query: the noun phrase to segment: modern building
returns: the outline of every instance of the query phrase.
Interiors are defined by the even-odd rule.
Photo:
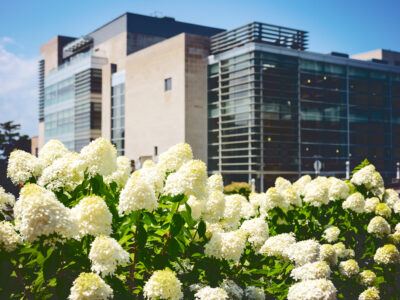
[[[88,34],[79,38],[58,36],[41,47],[42,59],[39,64],[39,148],[49,139],[56,138],[62,141],[69,149],[77,151],[92,140],[102,135],[110,139],[116,146],[120,154],[124,154],[139,163],[147,158],[157,156],[158,153],[179,142],[187,142],[192,143],[196,157],[206,160],[207,156],[207,58],[209,54],[209,37],[223,31],[220,29],[176,21],[168,16],[160,18],[126,13]]]
[[[227,181],[248,181],[253,178],[262,190],[271,184],[278,175],[294,179],[304,174],[314,174],[314,162],[321,161],[320,174],[345,177],[347,160],[352,168],[366,158],[373,162],[388,181],[395,176],[396,162],[400,162],[400,52],[381,50],[351,57],[342,53],[319,54],[307,51],[307,32],[299,30],[259,23],[252,23],[239,28],[217,34],[211,38],[211,54],[209,58],[208,85],[208,166],[211,171],[222,173]]]
[[[59,36],[46,43],[41,50],[43,58],[39,64],[39,148],[47,140],[54,138],[61,139],[71,150],[77,150],[100,135],[109,139],[115,144],[120,154],[126,155],[139,166],[145,159],[156,159],[158,153],[179,142],[189,142],[192,146],[195,157],[208,162],[210,173],[221,172],[227,182],[255,180],[259,189],[263,190],[279,176],[295,179],[304,174],[314,174],[316,164],[321,175],[346,177],[346,162],[351,169],[366,157],[374,163],[389,183],[395,176],[396,165],[400,158],[400,52],[385,50],[377,50],[351,56],[335,52],[328,54],[313,53],[307,50],[308,32],[300,30],[255,22],[230,31],[175,21],[170,17],[159,18],[126,13],[81,38]]]

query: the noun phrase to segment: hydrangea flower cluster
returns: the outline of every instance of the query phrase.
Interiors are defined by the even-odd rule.
[[[97,236],[93,242],[88,256],[92,263],[92,267],[91,268],[93,272],[100,274],[103,276],[115,274],[114,273],[118,265],[123,265],[129,263],[129,253],[123,249],[119,243],[114,239],[110,237],[106,236]]]
[[[146,283],[143,289],[144,295],[146,299],[156,300],[157,299],[163,299],[178,300],[183,298],[183,294],[181,290],[182,284],[176,276],[174,272],[168,269],[163,270],[155,271]]]
[[[147,299],[183,299],[187,294],[196,299],[262,299],[275,297],[274,292],[290,300],[327,300],[343,297],[332,282],[349,280],[365,289],[358,297],[362,299],[379,299],[384,290],[379,290],[383,267],[400,264],[400,254],[397,247],[400,243],[400,224],[396,224],[400,210],[400,198],[395,190],[384,188],[382,178],[372,165],[365,166],[355,173],[350,181],[320,176],[313,179],[307,174],[293,183],[281,177],[276,178],[274,186],[261,193],[224,195],[223,176],[215,173],[208,178],[206,164],[193,158],[193,151],[188,144],[178,144],[161,154],[157,163],[149,160],[131,174],[131,161],[125,156],[118,157],[115,147],[107,140],[99,138],[82,149],[80,153],[71,152],[60,142],[51,140],[41,149],[38,158],[19,150],[12,152],[7,175],[22,187],[18,201],[0,187],[0,210],[8,209],[14,205],[14,220],[0,222],[0,251],[15,253],[27,245],[47,244],[48,240],[62,241],[52,246],[76,245],[80,255],[84,254],[85,265],[71,287],[69,299],[108,299],[119,292],[111,289],[126,285],[128,293],[138,293]],[[382,247],[369,251],[368,264],[348,234],[353,220],[364,225],[351,233],[368,235],[365,244],[376,240]],[[216,278],[208,278],[208,273],[199,262],[201,256],[217,270]],[[194,284],[190,272],[201,274]],[[284,282],[279,290],[272,284],[280,280]],[[143,286],[132,285],[137,279]],[[174,252],[184,253],[184,259]],[[67,257],[61,260],[67,265]],[[362,270],[366,266],[372,270]],[[174,258],[168,262],[169,255]]]
[[[74,281],[70,291],[69,300],[95,299],[104,299],[104,300],[113,298],[113,291],[109,285],[100,277],[94,273],[81,273]]]

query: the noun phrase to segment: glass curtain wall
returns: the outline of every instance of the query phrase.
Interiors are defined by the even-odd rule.
[[[208,123],[209,135],[209,146],[208,151],[209,155],[209,167],[210,171],[218,171],[225,175],[226,181],[248,181],[252,175],[259,172],[260,158],[260,121],[256,119],[257,110],[260,106],[256,104],[255,73],[255,53],[247,53],[247,54],[221,61],[217,64],[209,66],[209,82],[208,103],[209,119]]]
[[[321,175],[330,176],[345,177],[347,159],[353,168],[367,157],[382,173],[386,181],[391,181],[396,172],[396,162],[400,162],[400,74],[303,59],[295,56],[289,56],[261,51],[253,51],[246,54],[223,60],[209,66],[208,97],[208,131],[208,164],[211,172],[221,172],[227,181],[248,181],[255,177],[258,188],[262,190],[272,185],[277,176],[295,179],[304,174],[314,174],[314,162],[319,159],[322,163]]]
[[[125,137],[125,131],[124,127],[125,123],[125,84],[121,83],[112,87],[111,108],[111,139],[112,143],[117,147],[118,155],[124,155]]]
[[[298,62],[297,58],[263,52],[256,52],[256,99],[259,104],[258,110],[261,123],[260,142],[261,150],[260,154],[262,162],[260,165],[261,179],[261,187],[271,186],[278,175],[291,179],[297,178],[299,167],[298,155],[299,141],[298,118]]]
[[[332,64],[313,61],[300,60],[300,88],[301,146],[300,150],[301,164],[301,170],[303,174],[309,173],[314,174],[314,162],[319,159],[322,163],[321,173],[328,175],[332,175],[342,177],[345,173],[345,163],[348,158],[348,134],[347,111],[347,90],[346,67]]]

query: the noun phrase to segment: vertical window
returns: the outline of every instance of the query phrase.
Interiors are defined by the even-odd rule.
[[[125,116],[125,85],[126,84],[122,83],[112,87],[111,118],[111,139],[112,143],[117,147],[118,155],[124,155],[125,141],[125,130],[124,126]]]
[[[168,91],[172,89],[172,78],[166,78],[164,81],[164,90],[167,91]]]

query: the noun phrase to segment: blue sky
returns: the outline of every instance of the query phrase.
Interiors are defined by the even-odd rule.
[[[310,41],[309,47],[311,51],[326,53],[336,51],[352,54],[378,48],[400,50],[400,0],[335,0],[200,0],[194,1],[184,0],[33,0],[0,0],[0,122],[11,119],[21,122],[23,132],[30,134],[37,134],[36,62],[39,57],[39,46],[57,34],[75,36],[86,34],[119,15],[127,11],[150,15],[172,16],[178,20],[229,29],[234,28],[252,21],[257,21],[297,28],[309,31]]]

